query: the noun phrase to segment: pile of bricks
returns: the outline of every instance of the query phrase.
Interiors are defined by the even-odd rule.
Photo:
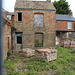
[[[28,48],[24,48],[26,49],[22,49],[19,53],[20,56],[25,57],[31,57],[35,54],[35,50]]]
[[[36,59],[39,60],[44,59],[46,61],[52,61],[56,59],[57,59],[57,50],[53,48],[52,49],[48,49],[47,48],[43,49],[38,49],[35,53]]]

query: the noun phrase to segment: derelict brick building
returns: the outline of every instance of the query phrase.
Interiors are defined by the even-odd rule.
[[[51,0],[43,1],[32,1],[20,0],[16,0],[14,15],[14,22],[16,30],[14,36],[14,41],[15,45],[14,45],[16,50],[20,50],[22,48],[30,48],[41,47],[45,48],[44,47],[46,48],[55,47],[55,33],[56,35],[55,31],[56,15],[56,10],[51,2]]]

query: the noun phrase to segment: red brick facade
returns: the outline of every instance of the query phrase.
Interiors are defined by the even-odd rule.
[[[35,40],[35,34],[36,32],[43,33],[44,34],[44,38],[42,39],[44,39],[43,43],[43,47],[55,47],[55,28],[56,16],[55,11],[40,11],[34,10],[36,11],[32,10],[30,11],[28,10],[15,10],[14,15],[15,13],[14,20],[15,25],[16,29],[16,32],[23,32],[23,48],[29,47],[34,48],[35,46],[34,42]],[[34,24],[34,15],[37,14],[44,14],[44,26],[42,27],[35,27]],[[18,12],[22,12],[22,22],[18,22],[17,19],[17,14]],[[27,36],[29,33],[30,36],[29,37]]]
[[[7,51],[11,49],[11,30],[12,24],[10,20],[9,22],[9,19],[7,17],[8,13],[9,15],[12,15],[10,14],[9,13],[10,12],[4,11],[4,15],[3,20],[4,20],[3,31],[3,58],[6,59],[7,55]]]
[[[41,44],[44,44],[40,47],[44,48],[47,47],[45,48],[55,47],[55,32],[56,16],[56,10],[52,4],[51,2],[47,2],[47,1],[51,1],[52,0],[42,1],[28,1],[22,0],[24,1],[18,0],[20,1],[16,0],[14,15],[15,15],[14,18],[14,22],[16,29],[14,37],[14,42],[15,50],[19,50],[18,51],[22,49],[23,48],[35,48],[36,46],[35,47],[36,43],[35,45],[36,37],[40,42],[41,39]],[[42,21],[43,23],[41,27],[41,23],[40,24],[38,23],[40,22],[41,21],[36,22],[36,23],[34,22],[35,20],[36,19],[39,20],[36,18],[35,17],[35,14],[40,15],[42,14],[43,15],[43,19]],[[22,34],[23,35],[19,37],[22,37],[22,44],[20,44],[17,42],[18,36]],[[22,21],[20,22],[16,19],[18,19],[18,13],[22,13]],[[39,24],[39,27],[35,25]],[[39,39],[40,36],[40,40]]]
[[[69,21],[63,20],[59,20],[57,21],[56,22],[56,39],[57,37],[56,41],[56,45],[64,46],[64,42],[69,41],[74,41],[75,39],[74,40],[75,35],[73,35],[73,34],[75,30],[75,21]],[[68,28],[68,22],[71,22],[71,27],[73,28],[69,29]],[[66,45],[65,44],[65,46],[66,46]]]
[[[74,24],[75,26],[75,21],[57,21],[56,24],[56,30],[65,30],[70,31],[74,31],[75,30],[74,26],[75,28]],[[72,22],[72,29],[68,29],[67,26],[67,22]]]

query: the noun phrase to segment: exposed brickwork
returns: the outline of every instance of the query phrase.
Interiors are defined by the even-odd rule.
[[[35,47],[34,43],[35,39],[35,33],[38,32],[45,34],[44,35],[43,47],[49,47],[47,48],[51,47],[55,47],[55,30],[56,16],[55,11],[39,11],[35,10],[37,11],[29,10],[30,11],[26,10],[15,10],[14,15],[15,13],[14,19],[16,30],[17,28],[16,32],[23,32],[23,48],[29,47],[34,48]],[[34,27],[34,15],[35,13],[39,13],[40,15],[40,13],[44,14],[44,27]],[[22,12],[22,22],[18,22],[17,19],[17,14],[18,12]]]
[[[5,11],[4,13],[3,22],[4,20],[3,33],[3,58],[6,59],[7,55],[7,51],[11,49],[11,28],[12,26],[11,21],[8,20],[7,15],[12,15],[8,13],[10,12]]]
[[[50,2],[52,1],[50,0],[46,0]]]
[[[73,20],[72,23],[72,29],[67,29],[67,22],[72,22],[70,21],[57,21],[56,24],[56,30],[63,30],[74,31],[75,29],[74,30],[75,25],[74,27],[75,22]]]
[[[4,28],[2,29],[4,29],[3,34],[3,43],[4,41],[3,46],[4,56],[4,60],[6,58],[8,49],[12,49],[11,48],[11,27],[6,24],[5,24]],[[9,48],[8,47],[9,44]],[[9,43],[8,44],[8,42],[9,42]]]

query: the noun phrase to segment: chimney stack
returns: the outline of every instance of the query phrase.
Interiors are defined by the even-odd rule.
[[[72,16],[72,12],[73,11],[69,10],[69,15]]]
[[[51,0],[46,0],[49,2],[51,2]]]

